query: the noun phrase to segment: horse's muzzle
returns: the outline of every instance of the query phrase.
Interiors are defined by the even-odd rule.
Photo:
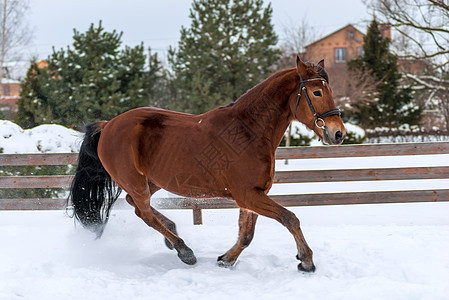
[[[341,145],[345,137],[345,132],[337,129],[338,130],[331,130],[327,127],[324,127],[323,131],[322,129],[323,135],[323,140],[324,144],[331,145]]]

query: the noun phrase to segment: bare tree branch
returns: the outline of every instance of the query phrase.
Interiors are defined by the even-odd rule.
[[[0,2],[0,96],[3,95],[3,88],[1,88],[1,84],[5,75],[4,72],[5,62],[13,58],[17,60],[18,57],[23,49],[30,41],[32,36],[32,32],[25,20],[26,14],[29,8],[28,0],[2,0]]]
[[[412,31],[407,35],[419,51],[412,52],[413,49],[409,49],[405,55],[413,55],[418,56],[421,54],[427,58],[443,56],[449,54],[449,6],[442,0],[370,0],[367,5],[376,12],[376,15],[382,19],[381,21],[389,24],[401,34],[406,34],[402,28],[407,28]],[[431,44],[423,43],[422,39],[427,40]]]
[[[447,84],[448,86],[449,82],[449,81],[440,79],[433,76],[419,76],[412,74],[404,74],[404,76],[408,78],[413,80],[424,87],[435,91],[442,90],[444,91],[448,89]],[[432,81],[434,82],[432,85]],[[442,84],[446,84],[446,85],[442,85]]]
[[[282,29],[283,33],[282,35],[280,49],[282,53],[279,66],[280,69],[288,67],[294,67],[294,59],[296,55],[305,53],[305,46],[311,43],[317,39],[317,37],[321,35],[316,28],[310,25],[305,15],[300,19],[299,23],[291,20],[286,22],[287,23],[282,24]],[[305,59],[309,59],[306,56]]]
[[[437,103],[442,115],[446,121],[446,129],[449,129],[449,11],[449,5],[447,0],[365,0],[366,4],[376,13],[376,18],[380,18],[380,22],[386,23],[390,25],[403,37],[411,44],[397,48],[396,52],[399,58],[424,61],[430,67],[426,74],[404,74],[406,79],[408,79],[415,83],[415,89],[421,90],[427,92],[426,97],[428,98],[427,103]]]

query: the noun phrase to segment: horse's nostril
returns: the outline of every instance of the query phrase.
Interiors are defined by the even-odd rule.
[[[341,131],[337,131],[335,134],[335,138],[337,142],[338,140],[338,142],[342,141],[343,137],[343,135]]]

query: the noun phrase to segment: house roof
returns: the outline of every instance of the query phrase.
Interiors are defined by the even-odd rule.
[[[305,46],[305,48],[306,48],[317,43],[322,41],[335,34],[350,27],[364,36],[365,34],[359,30],[353,25],[351,24],[349,24],[345,26],[323,37],[318,40],[315,41]]]

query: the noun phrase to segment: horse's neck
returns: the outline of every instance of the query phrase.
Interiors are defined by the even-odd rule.
[[[253,135],[260,139],[264,139],[272,144],[273,150],[277,148],[289,124],[292,119],[290,107],[288,101],[289,98],[299,84],[299,80],[298,76],[294,70],[289,70],[274,75],[254,88],[254,89],[248,92],[247,95],[238,101],[236,103],[232,109],[235,116],[245,123]]]

